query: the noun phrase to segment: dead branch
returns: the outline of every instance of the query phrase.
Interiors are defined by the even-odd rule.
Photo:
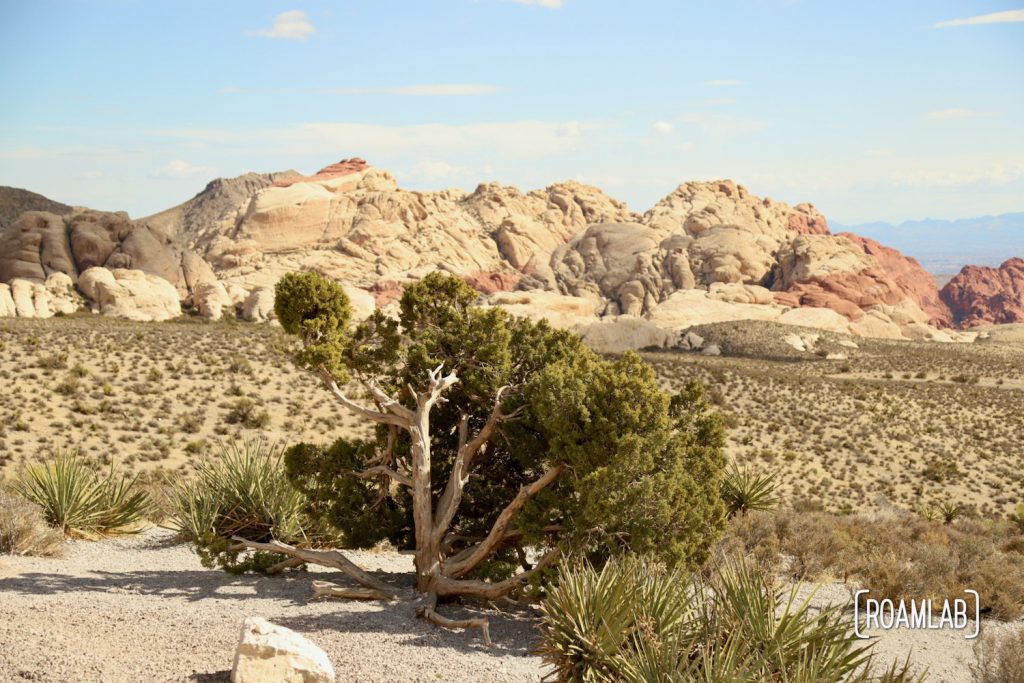
[[[358,583],[367,588],[371,588],[391,596],[396,596],[394,589],[389,585],[379,580],[360,568],[341,553],[335,550],[324,551],[299,548],[274,540],[267,542],[257,542],[245,539],[234,535],[231,539],[238,543],[233,549],[247,548],[260,551],[283,554],[313,564],[330,567],[340,570]]]
[[[371,588],[353,588],[343,587],[333,583],[324,581],[312,581],[312,587],[314,595],[325,597],[336,597],[348,599],[363,600],[390,600],[395,599],[393,595]]]
[[[522,486],[516,496],[499,515],[487,536],[484,540],[447,560],[444,564],[444,575],[455,578],[463,576],[471,571],[492,554],[503,541],[508,526],[517,513],[523,508],[528,500],[554,481],[567,469],[563,463],[548,470],[545,474],[528,486]]]

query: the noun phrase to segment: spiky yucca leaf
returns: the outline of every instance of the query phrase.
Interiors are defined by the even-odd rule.
[[[218,457],[200,465],[195,479],[176,485],[171,494],[171,511],[165,526],[178,532],[179,536],[195,545],[206,565],[219,564],[230,571],[266,568],[280,556],[256,553],[239,563],[240,552],[231,548],[230,538],[235,535],[251,540],[264,542],[274,539],[290,543],[304,542],[306,538],[302,518],[303,498],[289,483],[282,464],[282,448],[259,439],[252,439],[223,446]]]
[[[599,570],[585,564],[564,566],[542,606],[542,655],[560,681],[598,681],[602,683],[669,683],[688,682],[721,683],[776,681],[799,683],[853,681],[880,683],[901,683],[912,680],[907,662],[876,675],[871,643],[856,639],[839,607],[818,611],[811,606],[811,596],[799,600],[797,588],[787,591],[772,590],[760,572],[742,563],[718,566],[708,581],[667,571],[636,559],[615,559]]]
[[[91,537],[114,533],[133,533],[139,530],[138,523],[144,519],[150,507],[149,497],[145,492],[134,490],[135,480],[116,475],[112,465],[106,477],[98,475],[75,454],[60,454],[55,460],[28,464],[14,482],[13,489],[24,497],[40,506],[48,523],[70,536]]]
[[[778,484],[776,475],[772,473],[758,474],[747,468],[739,468],[734,462],[726,472],[721,485],[721,496],[727,507],[730,517],[739,514],[744,514],[753,510],[768,510],[777,506],[780,500],[776,494]]]

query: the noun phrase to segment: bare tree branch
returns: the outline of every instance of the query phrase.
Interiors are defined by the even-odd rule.
[[[532,569],[521,572],[501,582],[493,583],[475,580],[457,579],[443,577],[436,584],[439,596],[456,596],[471,597],[488,600],[494,600],[506,595],[533,576],[547,568],[558,558],[560,551],[556,548],[544,555]]]
[[[413,488],[413,481],[409,476],[398,472],[385,465],[376,465],[361,471],[350,471],[353,475],[360,479],[369,479],[375,476],[384,475],[397,482],[410,488]]]
[[[530,485],[521,487],[516,496],[499,515],[486,538],[482,541],[446,561],[443,568],[445,574],[450,577],[460,577],[470,572],[494,552],[497,547],[502,543],[506,529],[514,517],[525,505],[528,500],[557,479],[567,468],[563,463],[549,469],[549,470]]]
[[[391,586],[379,580],[360,568],[341,553],[335,550],[324,551],[299,548],[274,540],[267,542],[257,542],[242,538],[238,536],[233,536],[232,540],[236,541],[238,545],[232,548],[238,548],[242,547],[267,552],[284,554],[308,563],[330,567],[340,570],[351,578],[365,587],[375,589],[390,596],[395,597],[395,591]]]
[[[503,386],[497,390],[492,411],[486,423],[472,439],[468,441],[468,416],[464,414],[459,425],[459,447],[447,485],[438,503],[434,519],[434,533],[438,543],[443,539],[458,510],[464,489],[469,477],[474,457],[489,440],[497,426],[503,421],[512,417],[501,412],[501,404],[504,394],[511,387]]]
[[[349,410],[377,423],[395,425],[401,427],[408,427],[410,419],[398,415],[393,412],[387,413],[370,409],[360,405],[348,397],[339,387],[333,375],[325,367],[321,366],[316,369],[323,382],[339,402]]]
[[[395,599],[393,595],[371,588],[351,588],[339,586],[336,584],[324,581],[312,581],[312,588],[315,596],[334,597],[361,600],[390,600]]]

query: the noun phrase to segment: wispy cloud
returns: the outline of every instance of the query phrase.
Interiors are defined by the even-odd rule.
[[[702,106],[723,106],[735,104],[737,100],[730,98],[716,98],[714,99],[708,99],[700,101],[699,104]]]
[[[718,80],[710,80],[705,82],[705,85],[712,87],[732,87],[746,85],[746,81],[735,79],[720,79]]]
[[[653,124],[653,130],[657,133],[667,135],[672,133],[674,128],[672,124],[666,121],[658,121]]]
[[[574,121],[553,121],[520,120],[516,121],[457,124],[420,124],[391,126],[375,124],[334,122],[312,122],[286,128],[239,130],[191,128],[153,129],[147,132],[148,137],[176,139],[179,145],[194,142],[231,148],[256,146],[292,157],[323,154],[323,149],[337,149],[340,154],[359,155],[369,159],[385,158],[435,159],[440,156],[454,158],[460,154],[496,155],[513,158],[547,157],[569,152],[582,146],[593,132],[603,128],[603,124]]]
[[[522,5],[537,6],[555,9],[559,9],[565,6],[567,0],[511,0],[511,1]]]
[[[221,94],[310,94],[343,95],[383,94],[409,96],[465,96],[489,94],[501,91],[501,86],[486,84],[468,84],[453,83],[449,84],[417,84],[405,86],[371,87],[352,87],[286,88],[242,87],[230,86],[219,89]]]
[[[952,108],[950,109],[928,112],[927,119],[939,121],[975,118],[983,115],[979,112],[963,108]]]
[[[163,166],[154,170],[150,173],[150,177],[155,178],[185,178],[198,176],[207,177],[212,177],[215,173],[215,169],[209,166],[195,165],[181,159],[177,159],[169,162]]]
[[[1024,22],[1024,9],[1018,9],[986,14],[970,17],[937,22],[933,26],[933,28],[943,28],[1001,23],[1007,23]]]
[[[250,35],[274,39],[290,39],[304,41],[317,31],[304,10],[290,10],[278,14],[270,27],[251,32]]]

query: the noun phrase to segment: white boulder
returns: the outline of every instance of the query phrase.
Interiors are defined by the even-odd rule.
[[[322,650],[304,637],[293,631],[274,624],[260,617],[250,617],[245,620],[233,664],[231,676],[232,683],[335,683],[335,673],[328,657]]]

